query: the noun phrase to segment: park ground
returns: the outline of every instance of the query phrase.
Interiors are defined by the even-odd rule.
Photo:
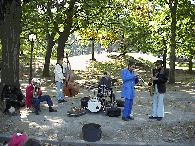
[[[70,57],[71,68],[74,70],[77,77],[76,83],[80,90],[80,92],[77,96],[70,98],[69,96],[64,98],[69,102],[57,104],[56,93],[56,88],[53,79],[53,69],[57,60],[51,60],[50,72],[52,77],[42,78],[45,82],[41,87],[43,94],[49,94],[54,104],[53,108],[59,111],[56,113],[49,113],[47,104],[45,102],[41,104],[42,111],[37,117],[31,110],[24,108],[20,110],[20,115],[14,116],[0,114],[1,118],[0,122],[1,126],[0,135],[3,136],[11,137],[16,129],[16,127],[22,125],[27,129],[26,133],[28,137],[32,137],[42,141],[46,140],[62,142],[66,144],[87,144],[82,137],[82,126],[87,123],[93,122],[101,125],[102,137],[96,144],[110,143],[115,145],[119,143],[122,144],[130,144],[136,141],[138,145],[143,144],[164,144],[166,145],[175,143],[180,144],[187,144],[189,145],[195,143],[195,115],[195,97],[194,75],[190,75],[186,73],[185,68],[180,68],[176,70],[176,85],[167,85],[167,92],[164,98],[165,112],[165,116],[162,121],[150,120],[148,118],[152,112],[152,98],[149,94],[147,85],[140,84],[135,87],[135,98],[132,111],[132,116],[136,119],[129,122],[121,121],[121,117],[108,117],[101,113],[93,114],[88,114],[75,118],[66,116],[66,112],[74,106],[80,107],[80,98],[94,95],[90,92],[93,84],[97,84],[98,80],[101,76],[101,73],[96,73],[95,77],[93,72],[94,68],[90,73],[90,68],[86,69],[90,62],[91,55],[85,55],[79,56]],[[25,91],[28,84],[28,79],[29,67],[25,61],[19,60],[21,61],[20,68],[20,82],[22,91],[25,96]],[[38,58],[34,64],[34,73],[33,77],[41,78],[42,70],[44,62],[44,58]],[[107,57],[105,57],[112,54],[104,53],[106,54],[95,54],[96,62],[102,62],[106,60],[111,62],[115,60]],[[118,79],[117,85],[114,91],[117,99],[121,99],[120,96],[122,81]],[[144,60],[156,61],[157,58],[153,57],[144,57],[144,55],[134,54],[134,58],[138,59],[141,55]],[[145,78],[149,78],[149,74],[142,67],[140,70],[140,75]],[[117,55],[116,53],[112,53],[113,57]]]

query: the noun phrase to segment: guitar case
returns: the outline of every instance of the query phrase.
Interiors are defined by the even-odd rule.
[[[116,100],[118,108],[119,107],[124,107],[125,102],[121,100]]]
[[[117,107],[118,108],[110,107],[112,108],[107,108],[107,114],[106,112],[107,116],[112,117],[116,117],[121,116],[121,109]]]
[[[84,106],[85,108],[88,107],[88,102],[90,99],[90,97],[85,97],[81,99],[81,105],[82,109]]]

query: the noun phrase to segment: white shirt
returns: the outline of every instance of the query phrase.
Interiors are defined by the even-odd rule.
[[[55,81],[58,82],[56,81],[61,82],[63,83],[63,79],[65,79],[65,77],[63,75],[61,66],[58,64],[55,66],[54,72],[55,74]]]

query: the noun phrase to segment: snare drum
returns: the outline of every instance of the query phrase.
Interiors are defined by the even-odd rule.
[[[92,112],[96,112],[100,111],[100,110],[102,106],[101,107],[101,102],[99,100],[95,99],[90,99],[88,102],[88,109]]]

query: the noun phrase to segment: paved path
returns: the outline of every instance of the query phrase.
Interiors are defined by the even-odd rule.
[[[68,110],[74,106],[80,107],[80,99],[88,94],[86,90],[80,93],[76,98],[65,98],[69,101],[66,103],[57,104],[56,97],[53,97],[52,99],[54,103],[54,108],[59,111],[56,113],[48,113],[47,103],[42,103],[40,115],[36,116],[32,113],[25,109],[21,111],[21,121],[29,123],[29,127],[32,130],[26,133],[29,134],[29,137],[33,137],[40,140],[52,140],[55,144],[60,138],[64,139],[59,142],[70,143],[75,143],[75,145],[82,145],[83,143],[87,143],[91,145],[104,145],[108,144],[119,145],[154,145],[159,144],[155,141],[147,142],[135,142],[129,141],[125,142],[123,137],[121,140],[114,138],[122,136],[120,132],[122,128],[128,130],[127,133],[131,132],[131,130],[134,126],[139,127],[150,127],[153,125],[163,125],[168,124],[175,123],[179,121],[182,122],[186,120],[195,120],[195,112],[185,112],[182,110],[177,108],[175,109],[171,107],[167,106],[167,104],[170,100],[174,101],[175,97],[186,97],[191,95],[189,94],[181,94],[178,92],[173,94],[171,93],[167,93],[164,98],[165,104],[165,116],[162,121],[150,120],[148,118],[152,112],[152,98],[150,97],[148,92],[140,92],[136,91],[134,103],[132,111],[132,115],[135,119],[135,120],[127,122],[121,120],[121,116],[119,117],[108,117],[101,114],[87,114],[77,118],[71,117],[67,117],[66,114],[67,110]],[[101,140],[94,143],[85,142],[81,137],[82,128],[85,123],[96,123],[101,125],[101,129],[104,136]],[[48,88],[45,90],[50,96],[57,93],[52,88]],[[66,132],[70,132],[75,135],[76,139],[72,139],[71,136],[64,136]],[[160,141],[160,145],[168,145],[171,143]],[[116,98],[120,100],[120,91],[116,93]],[[105,138],[107,137],[113,136],[113,139]],[[65,133],[62,137],[61,132]],[[133,139],[133,137],[129,137],[129,139]],[[11,136],[10,134],[5,136]],[[144,131],[147,133],[148,131]],[[53,136],[53,138],[50,137]]]
[[[86,67],[88,64],[87,60],[88,62],[92,57],[92,55],[90,54],[88,55],[84,55],[69,57],[69,60],[71,64],[72,69],[75,70],[86,70]],[[129,55],[135,58],[136,59],[138,59],[140,57],[144,59],[145,60],[149,60],[151,62],[155,62],[155,61],[160,59],[156,57],[155,58],[152,54],[146,55],[148,54],[132,53],[126,53]],[[95,54],[94,57],[98,62],[107,61],[111,61],[114,60],[105,56],[112,54],[115,55],[120,55],[120,53],[113,52],[111,53],[106,53],[106,52],[102,54]],[[180,67],[176,66],[175,69],[181,69],[186,70],[189,68],[187,67]],[[56,64],[56,60],[50,60],[51,64]],[[169,65],[170,64],[167,64],[167,68],[170,68]],[[42,59],[44,58],[39,57]],[[195,70],[195,68],[192,69]],[[64,61],[66,60],[65,58]]]
[[[90,93],[84,90],[75,98],[67,98],[68,102],[66,103],[58,104],[55,96],[52,99],[54,103],[54,108],[59,111],[56,113],[49,113],[47,105],[48,104],[42,103],[42,109],[41,115],[35,116],[34,113],[29,113],[26,109],[22,111],[22,115],[20,116],[20,120],[24,122],[28,122],[32,123],[29,126],[34,134],[31,134],[30,137],[38,138],[40,140],[47,140],[51,138],[50,136],[44,136],[44,131],[52,131],[54,134],[52,139],[53,143],[57,142],[58,140],[55,133],[59,133],[59,131],[66,132],[66,129],[70,129],[75,134],[80,134],[83,124],[92,122],[100,124],[103,134],[108,136],[112,134],[117,134],[117,131],[124,129],[131,129],[135,125],[139,127],[145,125],[146,127],[151,125],[160,123],[161,124],[172,123],[180,121],[189,120],[195,120],[195,113],[189,111],[185,112],[177,108],[175,109],[165,104],[165,116],[162,121],[158,122],[155,120],[150,121],[148,118],[152,111],[152,97],[150,97],[148,92],[144,92],[136,91],[132,114],[135,119],[134,121],[126,122],[121,120],[121,116],[116,118],[106,117],[100,114],[87,114],[83,116],[76,118],[67,117],[66,114],[67,110],[68,110],[74,106],[80,106],[80,98],[85,96]],[[104,137],[99,141],[95,143],[87,143],[91,145],[104,145],[108,144],[117,145],[158,145],[159,143],[154,141],[152,142],[126,142],[124,141],[118,142],[114,139],[110,140],[110,139]],[[70,60],[73,70],[84,70],[87,64],[84,63],[91,58],[91,55],[84,55],[82,56],[78,56],[70,57]],[[185,97],[193,101],[195,95],[190,93],[182,92],[170,92],[166,94],[164,99],[165,103],[168,103],[176,98],[183,98]],[[80,146],[82,145],[86,145],[86,141],[79,139],[71,139],[71,137],[64,137],[61,142],[68,143],[73,143]],[[56,88],[46,87],[48,88],[42,88],[44,94],[49,94],[52,98],[52,95],[56,95]],[[96,61],[105,61],[106,56],[111,53],[107,53],[103,54],[95,54]],[[21,86],[26,87],[29,84],[21,80],[20,79]],[[116,98],[120,100],[120,90],[116,94]],[[163,142],[159,145],[172,145],[169,143]],[[56,60],[51,60],[52,65],[56,63]],[[139,54],[132,54],[135,58],[139,56]],[[10,137],[12,135],[0,135],[0,137],[6,136]],[[143,106],[142,103],[150,103]],[[25,92],[25,87],[21,91]],[[40,132],[38,127],[42,127]],[[117,54],[116,52],[111,54]],[[136,139],[133,136],[132,139]]]

